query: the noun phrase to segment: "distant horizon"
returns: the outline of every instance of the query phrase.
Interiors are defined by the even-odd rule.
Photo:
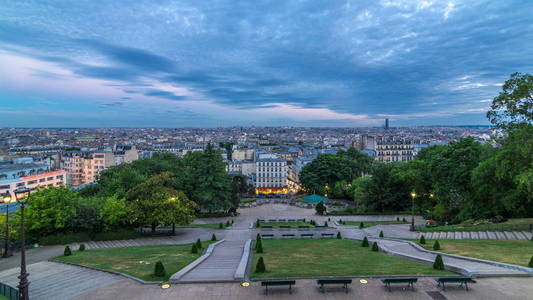
[[[503,83],[515,72],[527,73],[533,71],[533,1],[513,0],[501,1],[479,0],[353,0],[316,2],[312,0],[275,2],[258,0],[251,3],[222,0],[215,3],[189,0],[92,1],[77,1],[76,5],[51,0],[33,1],[3,1],[0,11],[0,126],[27,128],[111,128],[162,128],[247,126],[344,127],[381,127],[384,118],[389,118],[394,126],[436,126],[441,123],[453,126],[489,124],[485,116],[493,100],[501,92]]]

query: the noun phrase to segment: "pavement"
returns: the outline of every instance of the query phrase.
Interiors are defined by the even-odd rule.
[[[321,299],[351,299],[424,300],[460,300],[469,299],[492,300],[519,300],[530,299],[533,292],[533,278],[494,278],[478,279],[476,283],[469,285],[469,291],[457,286],[447,286],[446,291],[439,290],[432,278],[420,278],[415,287],[415,291],[403,290],[401,286],[395,287],[389,293],[378,279],[365,278],[369,283],[363,284],[359,282],[360,278],[355,278],[349,288],[349,292],[345,293],[343,289],[336,287],[326,288],[326,293],[320,293],[315,280],[298,280],[290,295],[287,287],[277,287],[269,289],[269,295],[265,295],[264,289],[259,282],[251,282],[251,286],[243,287],[238,283],[183,284],[175,284],[167,289],[163,289],[156,285],[144,285],[128,280],[123,280],[107,286],[87,292],[73,299],[80,300],[151,300],[156,299],[160,300],[173,299],[229,300],[242,299],[250,300],[263,299],[285,299],[298,300]]]

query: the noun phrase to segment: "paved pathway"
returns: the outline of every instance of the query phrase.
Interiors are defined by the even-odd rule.
[[[211,255],[203,262],[180,279],[179,282],[211,282],[234,281],[234,275],[243,253],[245,241],[228,241],[226,240],[215,247]]]
[[[57,263],[45,261],[29,265],[28,268],[30,284],[30,299],[41,300],[39,299],[56,300],[70,299],[89,291],[103,287],[124,279],[123,277],[114,275],[108,273]],[[17,277],[20,272],[20,268],[13,268],[0,272],[0,282],[6,283],[12,286],[17,287],[19,279]]]
[[[508,231],[504,232],[486,231],[473,231],[471,232],[427,232],[417,233],[417,239],[422,235],[424,235],[426,239],[481,239],[504,240],[531,240],[533,233],[528,231]]]

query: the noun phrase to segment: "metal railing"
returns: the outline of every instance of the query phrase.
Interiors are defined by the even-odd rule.
[[[2,283],[0,283],[0,295],[4,295],[6,297],[11,300],[18,300],[19,298],[19,290],[9,285]]]

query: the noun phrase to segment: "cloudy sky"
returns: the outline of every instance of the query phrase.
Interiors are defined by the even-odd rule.
[[[533,72],[533,0],[368,0],[338,1],[334,0],[210,1],[160,1],[146,0],[124,1],[46,1],[0,0],[0,126],[47,127],[103,127],[107,126],[156,127],[255,125],[336,126],[378,126],[387,117],[396,125],[487,124],[485,113],[492,98],[498,94],[501,84],[514,72]]]

